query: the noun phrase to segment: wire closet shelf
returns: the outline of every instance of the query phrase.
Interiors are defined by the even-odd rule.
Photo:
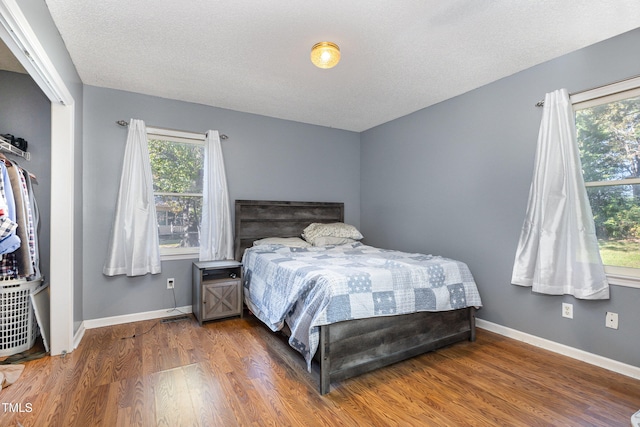
[[[4,137],[0,135],[0,150],[3,151],[20,156],[21,157],[30,162],[30,153],[26,151],[21,150],[14,146]]]

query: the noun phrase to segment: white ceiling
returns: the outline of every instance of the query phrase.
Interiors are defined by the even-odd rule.
[[[271,0],[135,0],[45,0],[83,82],[88,85],[124,90],[353,131],[362,131],[468,91],[540,63],[640,26],[640,0],[630,0]],[[309,61],[310,47],[318,41],[333,41],[341,47],[342,61],[329,71],[316,68]]]

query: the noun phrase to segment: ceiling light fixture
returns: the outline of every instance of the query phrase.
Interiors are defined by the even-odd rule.
[[[335,43],[329,42],[319,42],[312,47],[310,57],[313,64],[319,68],[328,69],[337,65],[340,60],[340,49]]]

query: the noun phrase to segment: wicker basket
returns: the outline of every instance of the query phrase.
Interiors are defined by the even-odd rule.
[[[42,282],[38,280],[34,281],[10,281],[6,284],[0,283],[0,356],[9,356],[30,349],[35,343],[39,329],[33,307],[31,302],[30,295],[38,286]]]

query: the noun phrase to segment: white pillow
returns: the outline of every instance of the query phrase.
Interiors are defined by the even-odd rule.
[[[319,236],[313,240],[313,246],[319,246],[340,245],[350,243],[354,243],[357,241],[354,239],[342,237],[324,236]]]
[[[310,243],[305,241],[298,237],[289,237],[285,238],[281,237],[272,237],[258,240],[253,242],[253,246],[265,245],[272,244],[278,244],[290,247],[298,247],[302,248],[309,247],[312,245]]]
[[[343,223],[330,223],[326,224],[320,223],[312,223],[303,230],[303,238],[307,241],[313,244],[314,240],[319,237],[323,237],[327,236],[334,237],[351,238],[349,239],[359,240],[363,238],[362,234],[354,226]]]

